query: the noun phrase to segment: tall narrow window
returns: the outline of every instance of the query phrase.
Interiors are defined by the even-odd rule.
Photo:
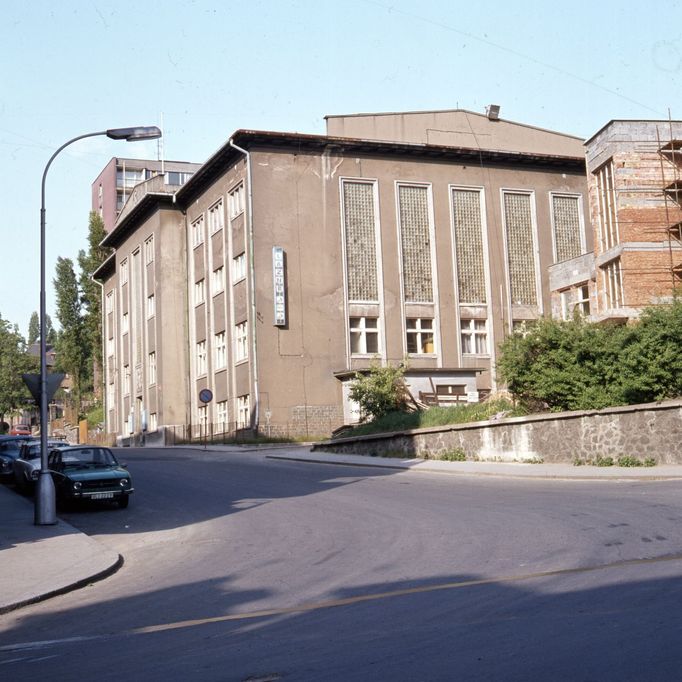
[[[128,262],[127,258],[121,261],[120,268],[120,284],[123,285],[128,282]]]
[[[154,261],[154,236],[152,235],[145,241],[144,245],[145,263],[148,265]]]
[[[398,200],[400,224],[404,300],[408,302],[433,302],[433,296],[430,236],[430,226],[428,196],[428,187],[418,186],[398,185]]]
[[[233,219],[245,211],[245,194],[243,182],[229,192],[228,201],[230,219]]]
[[[218,293],[224,289],[224,270],[223,266],[221,266],[212,271],[211,286],[211,292],[213,296]]]
[[[486,294],[486,282],[482,224],[481,215],[481,194],[480,190],[452,189],[452,196],[455,250],[456,255],[458,286],[458,298],[460,304],[483,304],[487,303]]]
[[[217,420],[216,425],[216,433],[225,433],[228,429],[228,418],[227,401],[221,401],[216,403],[216,416]]]
[[[147,317],[151,317],[155,315],[155,297],[153,293],[147,297]]]
[[[556,263],[574,258],[580,255],[582,251],[580,206],[580,198],[576,196],[559,195],[553,194],[552,198],[552,215],[554,230],[554,242]]]
[[[128,333],[129,331],[129,313],[127,312],[123,313],[121,323],[121,334],[123,335]]]
[[[148,384],[151,385],[155,384],[157,380],[156,353],[152,352],[148,354]]]
[[[368,354],[377,354],[379,351],[379,343],[378,320],[376,317],[350,317],[350,337],[351,353],[363,355]]]
[[[615,246],[619,241],[619,236],[617,216],[617,201],[614,178],[614,167],[612,159],[595,172],[599,210],[599,229],[601,250],[605,251]]]
[[[207,362],[206,341],[204,340],[196,343],[196,372],[197,376],[201,376],[207,374]]]
[[[246,264],[245,253],[242,252],[233,258],[232,265],[232,280],[233,284],[244,279],[246,275]]]
[[[235,359],[237,362],[248,358],[248,340],[247,321],[235,325]]]
[[[191,224],[191,228],[192,242],[192,246],[196,247],[202,244],[204,240],[204,220],[203,215]]]
[[[129,395],[131,390],[131,372],[130,367],[127,363],[123,368],[123,395]]]
[[[237,428],[249,428],[251,419],[250,412],[250,404],[249,395],[244,395],[237,398]]]
[[[507,248],[507,260],[509,272],[509,282],[512,304],[537,305],[536,273],[535,268],[535,251],[533,233],[533,216],[531,202],[532,198],[530,194],[505,192],[504,197],[505,221]]]
[[[194,291],[194,302],[195,306],[205,303],[205,279],[203,278],[195,282]]]
[[[224,225],[224,220],[223,203],[220,199],[216,204],[209,209],[208,218],[210,234],[212,234],[222,229]]]
[[[607,308],[611,309],[623,307],[624,303],[622,279],[621,262],[620,257],[610,262],[602,268],[604,283],[604,289],[606,293],[606,300]]]
[[[374,199],[375,187],[373,183],[345,181],[342,186],[343,196],[348,295],[350,301],[378,301],[378,287],[376,241],[376,229]]]
[[[215,335],[214,345],[215,361],[215,370],[225,368],[227,364],[226,343],[226,335],[224,331]]]
[[[410,354],[431,354],[435,352],[433,325],[433,320],[426,318],[408,318],[406,321],[406,338],[407,352]]]

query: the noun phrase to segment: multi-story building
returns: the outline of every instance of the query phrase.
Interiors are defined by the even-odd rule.
[[[682,181],[682,121],[611,120],[586,142],[590,213],[594,232],[594,253],[566,260],[550,268],[553,314],[567,319],[577,309],[594,321],[611,320],[623,322],[636,318],[644,307],[668,301],[682,283]]]
[[[592,252],[592,232],[586,228],[586,189],[584,156],[581,139],[499,119],[493,107],[487,115],[453,111],[327,117],[327,136],[239,130],[183,186],[171,192],[159,177],[137,186],[103,244],[116,250],[96,275],[103,283],[107,430],[123,436],[189,423],[217,432],[250,427],[273,433],[324,434],[357,418],[347,392],[355,372],[379,363],[407,362],[407,383],[416,400],[446,404],[477,400],[496,388],[494,369],[497,345],[510,330],[550,312],[549,268],[554,262]]]
[[[159,174],[164,175],[166,184],[174,188],[182,186],[201,165],[187,162],[133,159],[114,157],[107,163],[91,186],[92,210],[98,212],[103,220],[105,228],[109,233],[113,228],[117,217],[135,185]]]

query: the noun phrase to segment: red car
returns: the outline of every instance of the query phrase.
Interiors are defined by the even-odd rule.
[[[31,435],[31,431],[30,426],[24,424],[20,424],[12,427],[9,432],[9,435]]]

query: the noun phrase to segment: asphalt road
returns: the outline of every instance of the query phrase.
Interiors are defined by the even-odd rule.
[[[83,589],[0,617],[0,680],[209,680],[213,681],[336,680],[481,680],[660,681],[682,679],[682,523],[681,482],[648,483],[510,480],[408,473],[271,460],[265,452],[234,451],[160,450],[122,450],[137,487],[128,509],[85,508],[70,511],[64,519],[125,556],[125,566],[114,576]]]

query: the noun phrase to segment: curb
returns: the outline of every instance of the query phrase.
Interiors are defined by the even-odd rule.
[[[0,607],[0,616],[29,605],[41,602],[56,596],[68,593],[104,579],[116,573],[124,564],[124,559],[122,555],[118,554],[117,559],[111,566],[89,577],[83,578],[75,582],[43,594],[33,597],[11,604]]]
[[[431,467],[427,464],[410,466],[390,464],[379,461],[368,463],[352,461],[337,461],[326,459],[280,455],[266,455],[266,458],[296,462],[343,466],[371,468],[378,468],[415,473],[422,473],[514,479],[531,480],[540,480],[602,482],[651,482],[678,481],[682,480],[682,475],[650,475],[628,476],[614,472],[612,475],[592,475],[588,473],[584,475],[558,474],[554,473],[532,474],[526,474],[521,472],[467,471],[460,469],[450,469]],[[428,460],[420,460],[424,463]]]

